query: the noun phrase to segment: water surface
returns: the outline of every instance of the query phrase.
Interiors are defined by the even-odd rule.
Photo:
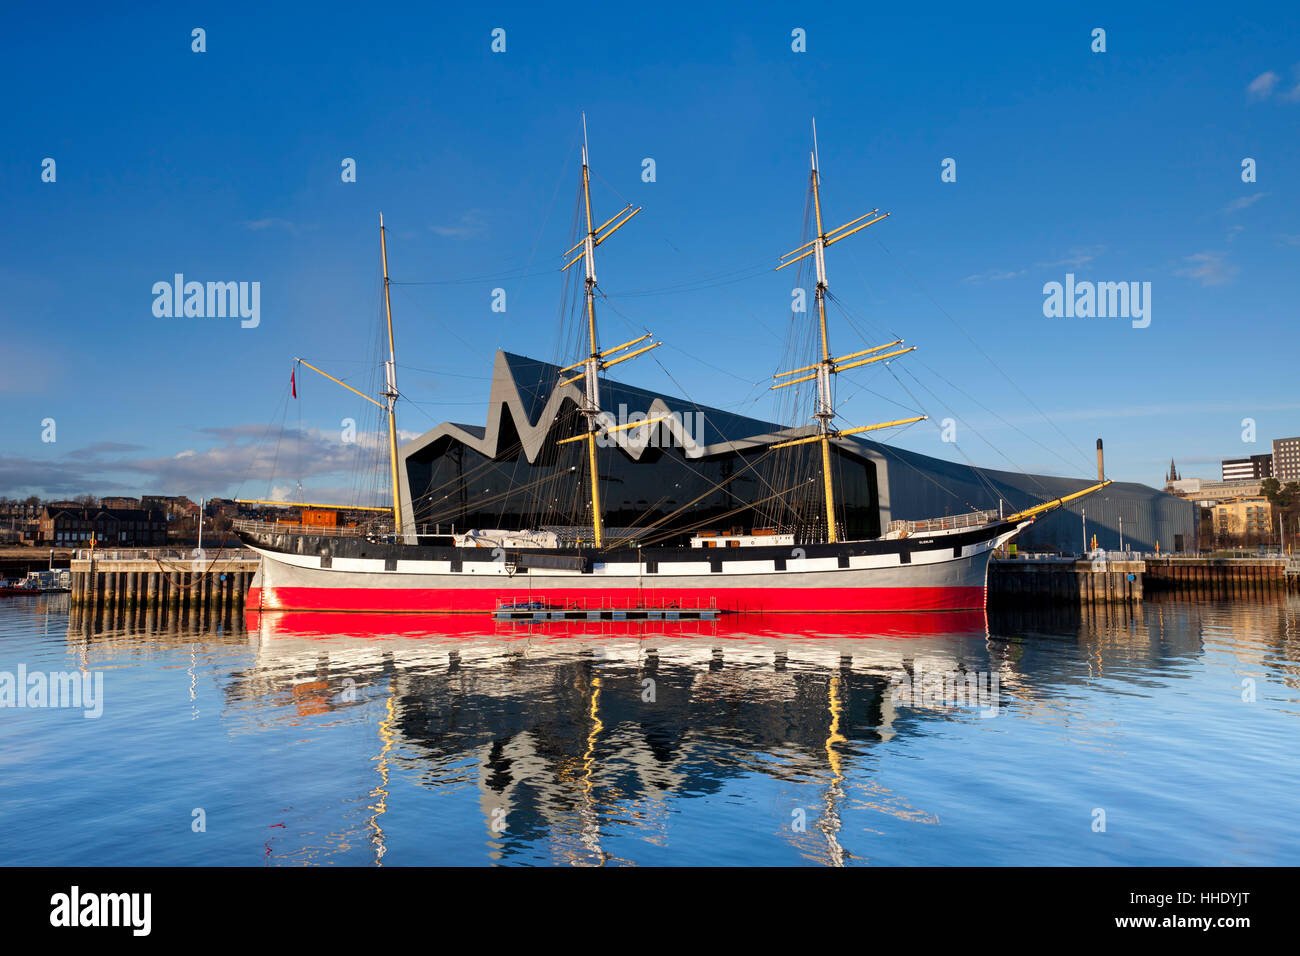
[[[0,599],[0,672],[103,674],[102,716],[88,720],[82,707],[0,707],[0,865],[433,865],[1295,864],[1300,862],[1300,666],[1300,603],[1293,597],[1251,602],[1150,602],[1136,611],[827,617],[768,616],[711,623],[498,624],[479,618],[277,615],[196,631],[69,624],[67,597]],[[959,701],[922,678],[956,674],[991,693]]]

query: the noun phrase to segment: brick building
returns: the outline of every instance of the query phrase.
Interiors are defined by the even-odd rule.
[[[39,522],[39,539],[42,543],[57,547],[90,547],[92,538],[98,547],[156,547],[166,544],[167,522],[164,513],[156,509],[88,507],[65,503],[55,503],[42,510]]]

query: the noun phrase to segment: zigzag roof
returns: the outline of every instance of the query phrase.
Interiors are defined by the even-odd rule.
[[[584,398],[578,384],[558,385],[562,372],[557,365],[502,351],[496,352],[485,427],[445,422],[402,446],[403,457],[413,456],[443,438],[451,438],[492,459],[507,446],[513,446],[513,433],[517,433],[524,456],[532,464],[549,441],[570,435],[550,435],[567,404],[577,407]],[[601,379],[601,399],[611,423],[615,423],[609,412],[625,405],[628,416],[644,414],[646,418],[669,416],[662,424],[680,444],[687,458],[697,458],[764,445],[779,437],[804,434],[810,429],[785,429],[779,425],[703,406],[685,399],[669,397],[609,379]],[[639,460],[646,449],[627,431],[609,434],[609,440],[621,446],[634,460]],[[684,421],[698,427],[687,428]]]

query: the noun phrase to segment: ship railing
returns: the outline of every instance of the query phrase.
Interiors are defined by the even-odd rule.
[[[219,542],[212,547],[199,548],[153,548],[133,549],[79,548],[74,551],[74,560],[119,561],[142,560],[191,560],[199,558],[211,560],[219,557],[223,560],[257,560],[259,556],[255,551],[241,547],[221,547]]]
[[[1106,550],[1098,549],[1088,552],[1030,551],[1019,549],[1014,553],[1004,550],[997,551],[994,556],[999,562],[1071,562],[1084,561],[1129,562],[1142,561],[1159,557],[1168,558],[1169,554],[1157,556],[1154,552],[1146,552],[1135,550]]]
[[[369,529],[361,527],[348,527],[303,525],[295,523],[289,524],[243,519],[237,519],[231,522],[234,529],[251,533],[267,534],[284,533],[307,534],[340,537],[361,537],[369,534]],[[391,528],[385,527],[378,530],[383,534],[391,534]]]
[[[592,546],[593,542],[593,531],[590,525],[577,526],[567,525],[542,525],[539,530],[555,534],[560,547]],[[649,533],[651,529],[640,528],[606,527],[604,531],[604,538],[609,541],[624,541],[631,545],[636,538]]]
[[[911,521],[907,520],[896,520],[889,523],[888,532],[906,531],[909,535],[936,531],[961,529],[986,525],[998,520],[1001,514],[996,510],[986,510],[943,517]]]

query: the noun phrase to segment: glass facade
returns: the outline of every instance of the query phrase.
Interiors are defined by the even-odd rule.
[[[665,439],[664,446],[647,448],[638,461],[618,446],[596,449],[603,519],[612,542],[618,529],[650,529],[638,537],[645,543],[683,544],[696,531],[767,528],[796,535],[798,541],[824,541],[826,536],[820,449],[817,443],[773,451],[766,448],[689,460]],[[419,534],[489,528],[517,530],[591,525],[587,444],[584,440],[562,445],[549,441],[536,462],[529,463],[518,449],[518,441],[501,443],[515,455],[491,460],[446,435],[405,460],[414,516]],[[850,539],[874,538],[881,534],[875,465],[835,450],[832,457],[841,532]],[[571,429],[555,428],[555,434],[577,434],[582,428],[575,422]]]

